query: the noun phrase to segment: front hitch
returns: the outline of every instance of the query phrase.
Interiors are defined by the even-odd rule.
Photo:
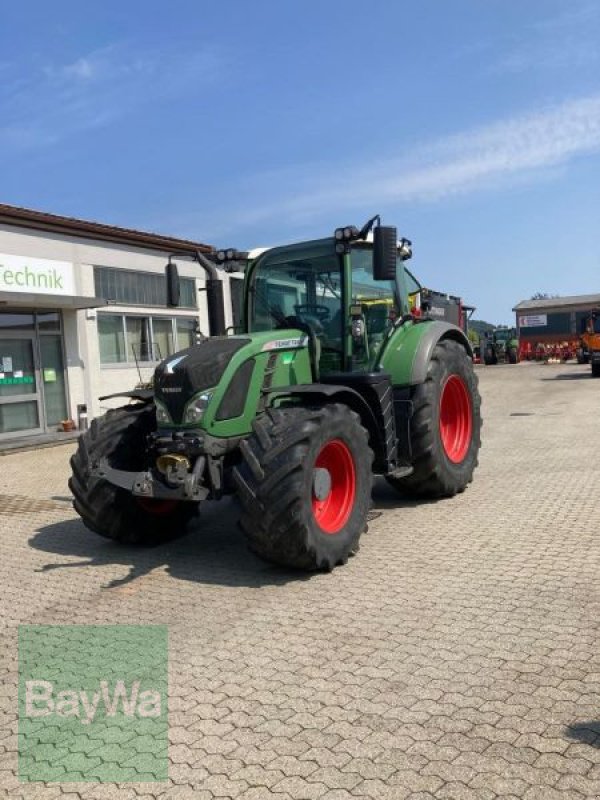
[[[202,484],[202,473],[204,469],[204,459],[198,458],[193,470],[183,475],[180,471],[169,474],[169,486],[151,469],[139,472],[132,472],[113,468],[109,465],[108,460],[104,458],[92,467],[90,480],[104,480],[127,491],[137,497],[151,499],[166,499],[199,502],[205,500],[209,493],[209,489]]]

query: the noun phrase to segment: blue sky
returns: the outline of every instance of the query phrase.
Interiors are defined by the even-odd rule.
[[[385,0],[321,0],[208,3],[201,1],[24,2],[0,9],[0,201],[70,215],[244,248],[326,235],[339,224],[360,223],[376,212],[414,242],[413,270],[426,285],[460,295],[479,308],[476,317],[508,323],[514,303],[538,291],[567,294],[600,291],[600,3],[590,0]]]

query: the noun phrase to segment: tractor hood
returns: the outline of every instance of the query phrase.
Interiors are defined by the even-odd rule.
[[[236,419],[249,430],[259,402],[265,390],[273,384],[287,385],[312,381],[307,334],[296,329],[279,330],[263,331],[245,335],[209,338],[194,346],[172,355],[157,367],[154,377],[154,393],[157,406],[157,420],[159,428],[209,428],[212,435],[229,435],[222,426],[230,420]]]
[[[199,392],[213,388],[218,384],[234,354],[251,341],[248,337],[213,337],[175,354],[164,361],[157,367],[154,377],[155,396],[168,410],[172,420],[176,424],[181,423],[185,406],[189,399]]]

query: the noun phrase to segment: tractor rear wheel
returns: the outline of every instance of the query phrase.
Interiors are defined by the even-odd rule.
[[[600,377],[600,362],[596,362],[591,364],[591,371],[592,377],[596,378]]]
[[[477,377],[470,359],[460,343],[450,340],[442,340],[435,347],[429,365],[425,381],[416,387],[412,400],[414,409],[411,424],[411,440],[414,472],[405,478],[387,478],[389,483],[405,495],[421,497],[449,497],[463,491],[472,480],[473,472],[477,465],[480,442],[481,416]]]
[[[518,352],[516,348],[512,347],[508,349],[508,362],[511,364],[517,364],[518,362]]]
[[[69,480],[69,487],[74,497],[74,507],[88,529],[107,538],[128,544],[154,544],[179,535],[187,523],[197,512],[197,504],[168,500],[138,499],[126,490],[104,480],[90,481],[91,464],[101,458],[106,458],[113,468],[131,471],[140,471],[146,467],[144,456],[147,435],[156,428],[155,409],[152,404],[136,404],[108,411],[104,416],[93,420],[89,430],[79,437],[78,448],[71,460],[72,474]]]
[[[371,497],[373,454],[368,445],[368,435],[357,414],[341,403],[323,407],[271,409],[254,421],[252,434],[241,445],[243,461],[233,472],[242,508],[240,523],[251,549],[265,560],[285,566],[307,570],[330,570],[346,561],[357,550],[360,536],[366,529]]]

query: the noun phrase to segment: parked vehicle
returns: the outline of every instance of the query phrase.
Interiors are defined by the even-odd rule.
[[[589,313],[583,322],[583,328],[577,351],[577,364],[592,364],[592,375],[596,378],[600,377],[600,309],[595,309]]]
[[[90,430],[82,435],[72,461],[71,489],[75,508],[91,531],[122,542],[146,543],[168,538],[181,531],[204,501],[235,493],[241,506],[241,525],[252,550],[268,561],[305,570],[332,569],[358,550],[360,536],[366,528],[373,475],[382,475],[401,494],[420,497],[449,497],[463,491],[472,480],[480,445],[480,400],[469,341],[459,326],[411,314],[408,297],[415,288],[404,266],[412,251],[407,239],[397,239],[396,228],[380,226],[376,216],[360,230],[352,226],[337,229],[332,236],[248,254],[229,249],[214,256],[222,265],[245,270],[243,333],[225,337],[222,308],[211,308],[212,337],[163,361],[156,369],[153,388],[118,394],[132,402],[93,421]],[[171,305],[178,304],[177,267],[171,259],[166,272]],[[213,281],[216,263],[198,253],[197,260]],[[398,312],[380,314],[382,302]],[[380,305],[371,315],[370,300]]]
[[[516,328],[500,327],[485,333],[484,352],[484,363],[487,365],[494,365],[498,363],[505,363],[516,364],[519,360],[519,342],[517,336]]]
[[[582,360],[580,361],[578,351],[578,363],[591,363],[591,371],[593,377],[600,377],[600,309],[595,309],[590,312],[585,321],[585,327],[581,337]]]

